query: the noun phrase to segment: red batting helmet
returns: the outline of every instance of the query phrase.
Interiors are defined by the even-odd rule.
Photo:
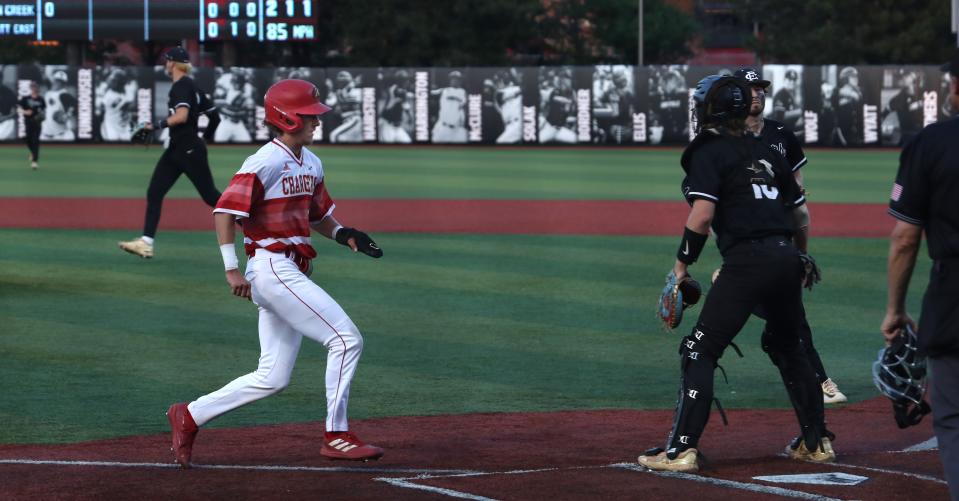
[[[283,131],[289,133],[297,132],[303,125],[302,116],[319,116],[332,109],[321,102],[319,92],[316,86],[307,81],[295,79],[287,79],[276,83],[268,89],[264,98],[265,116],[265,121]]]

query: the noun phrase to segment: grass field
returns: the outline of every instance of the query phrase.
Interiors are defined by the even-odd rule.
[[[387,256],[375,262],[321,240],[316,280],[342,304],[368,339],[352,392],[351,417],[604,408],[669,408],[675,403],[678,340],[693,320],[672,334],[661,331],[653,317],[655,301],[675,251],[676,238],[494,235],[378,234]],[[165,232],[161,229],[162,259],[143,261],[117,251],[114,243],[131,232],[0,229],[5,244],[0,251],[0,376],[6,383],[0,406],[0,443],[64,442],[166,431],[163,412],[171,401],[195,398],[254,368],[258,354],[255,307],[228,294],[212,233]],[[547,150],[331,148],[323,152],[334,195],[342,198],[381,197],[465,198],[674,199],[679,180],[674,150]],[[885,239],[816,239],[810,248],[824,268],[824,281],[806,298],[807,310],[826,367],[853,401],[876,397],[868,368],[881,344],[878,329],[885,302]],[[0,196],[88,196],[137,197],[143,192],[158,150],[78,147],[44,149],[41,171],[30,172],[12,158],[13,148],[0,148]],[[807,177],[815,200],[842,202],[883,202],[895,169],[895,152],[839,152],[813,151]],[[290,388],[280,395],[220,418],[213,427],[321,420],[324,415],[322,388],[325,354],[320,346],[305,343]],[[722,362],[731,380],[717,383],[717,396],[729,407],[785,407],[787,403],[777,374],[758,346],[759,323],[752,322],[737,340],[747,357],[726,356]],[[215,148],[212,155],[218,185],[222,185],[249,148]],[[910,310],[916,313],[929,262],[921,258],[912,287]],[[704,278],[720,261],[711,243],[693,274]],[[195,197],[184,180],[173,195]]]
[[[677,200],[681,175],[679,149],[527,149],[465,148],[339,147],[313,148],[323,160],[333,198],[566,199]],[[31,173],[27,167],[25,147],[0,146],[0,196],[142,197],[161,149],[117,146],[99,147],[46,146],[41,149],[41,170]],[[810,162],[804,171],[814,202],[886,203],[897,164],[897,152],[890,150],[812,150],[806,153]],[[210,148],[210,162],[217,185],[222,187],[256,148],[252,146],[215,146]],[[193,188],[184,178],[172,189],[170,197],[197,197]]]

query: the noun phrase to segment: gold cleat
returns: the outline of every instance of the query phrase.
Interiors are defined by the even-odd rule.
[[[830,379],[827,379],[822,385],[823,398],[825,404],[834,404],[847,402],[847,397],[838,389],[838,385]]]
[[[154,254],[152,245],[139,238],[129,241],[118,242],[119,247],[126,252],[137,255],[143,258],[152,258]]]
[[[836,454],[832,448],[830,439],[825,437],[821,438],[820,446],[814,451],[810,452],[806,446],[805,442],[801,437],[797,439],[798,445],[794,448],[793,444],[787,445],[786,452],[791,459],[820,463],[830,463],[836,461]]]
[[[642,455],[638,457],[638,463],[643,466],[651,470],[660,471],[691,472],[697,472],[699,469],[697,449],[692,448],[682,452],[674,459],[669,459],[666,452],[664,451],[652,456]]]

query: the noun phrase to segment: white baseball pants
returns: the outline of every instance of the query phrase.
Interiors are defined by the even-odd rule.
[[[236,379],[219,390],[201,397],[189,404],[189,411],[199,426],[238,407],[279,392],[288,385],[303,336],[322,343],[329,351],[326,371],[327,431],[348,431],[347,407],[351,381],[363,349],[363,340],[357,328],[340,306],[321,288],[300,272],[295,263],[283,254],[258,249],[247,265],[246,276],[252,286],[252,298],[259,308],[259,334],[261,353],[257,370]]]

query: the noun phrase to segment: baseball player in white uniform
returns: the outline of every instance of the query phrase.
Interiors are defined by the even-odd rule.
[[[432,130],[433,143],[466,143],[468,135],[465,125],[465,116],[467,95],[465,90],[462,86],[462,73],[456,70],[449,72],[449,87],[434,90],[431,94],[439,96],[439,108],[437,120]]]
[[[218,126],[214,138],[217,143],[230,142],[252,142],[252,137],[246,123],[251,114],[255,108],[253,97],[253,89],[242,73],[235,72],[222,75],[217,83],[214,102],[223,117],[222,123]]]
[[[337,89],[334,93],[333,106],[341,116],[341,123],[330,134],[330,143],[347,143],[362,142],[361,106],[362,92],[349,72],[341,71],[337,74],[336,81]]]
[[[326,374],[327,425],[320,454],[331,459],[362,460],[379,459],[384,450],[362,441],[348,429],[347,408],[351,381],[363,348],[363,337],[346,312],[321,288],[308,278],[315,253],[310,236],[311,228],[326,237],[377,259],[383,254],[372,239],[362,231],[342,226],[333,216],[334,204],[326,190],[323,166],[318,157],[304,147],[310,144],[321,115],[331,109],[319,101],[319,92],[313,84],[302,80],[281,80],[265,93],[266,124],[277,137],[248,158],[225,190],[214,211],[215,226],[229,284],[234,295],[249,298],[259,307],[259,333],[261,353],[257,369],[236,379],[220,389],[188,403],[173,404],[168,411],[176,462],[186,469],[190,464],[193,442],[199,426],[241,406],[279,392],[288,385],[303,336],[323,344],[329,351]],[[241,219],[248,262],[245,275],[239,271],[235,248],[235,222]]]
[[[53,88],[45,93],[44,98],[46,106],[46,115],[41,127],[41,139],[50,140],[73,141],[75,137],[72,120],[76,101],[75,97],[65,89],[68,79],[67,73],[62,70],[56,70],[51,77]]]
[[[504,125],[504,130],[497,139],[496,143],[500,144],[509,143],[517,143],[521,141],[522,135],[522,91],[520,87],[511,81],[506,81],[500,80],[499,84],[500,88],[497,94],[497,106],[501,114]]]

